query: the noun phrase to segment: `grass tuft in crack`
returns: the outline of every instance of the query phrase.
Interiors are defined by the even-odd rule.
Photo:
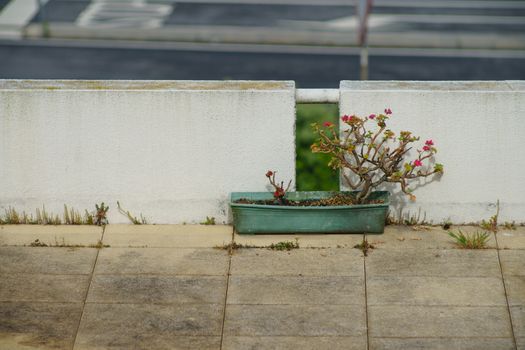
[[[216,222],[215,217],[210,217],[206,216],[206,220],[200,223],[202,225],[216,225]]]
[[[240,249],[265,249],[281,251],[289,251],[293,249],[298,249],[299,247],[298,238],[296,238],[295,241],[282,241],[277,243],[273,243],[267,246],[246,245],[233,242],[219,246],[215,246],[215,249],[227,250],[230,254],[234,251]]]
[[[463,249],[485,249],[487,242],[490,238],[490,232],[481,232],[477,231],[471,234],[466,234],[462,232],[459,228],[457,233],[450,231],[448,233],[454,240],[459,247]]]
[[[375,246],[374,245],[369,243],[368,241],[364,236],[363,239],[361,243],[354,246],[354,248],[358,249],[362,251],[364,256],[368,256],[369,249],[370,250],[375,248]]]
[[[110,245],[103,244],[102,240],[98,240],[96,244],[91,244],[87,245],[81,244],[70,244],[66,243],[64,237],[60,243],[55,237],[55,243],[53,244],[47,244],[37,239],[29,244],[30,247],[47,247],[70,248],[95,248],[100,249],[110,247]]]
[[[298,238],[296,238],[295,241],[283,241],[273,244],[273,242],[270,246],[266,247],[271,250],[284,251],[289,251],[293,249],[298,249],[299,247]]]

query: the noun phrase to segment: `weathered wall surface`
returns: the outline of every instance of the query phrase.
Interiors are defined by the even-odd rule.
[[[280,178],[295,180],[295,88],[293,82],[258,82],[96,81],[0,81],[0,210],[8,206],[33,211],[44,204],[49,211],[62,214],[64,204],[80,209],[94,209],[94,205],[103,201],[110,205],[110,223],[129,222],[115,209],[117,200],[136,215],[142,213],[153,223],[201,222],[208,216],[215,216],[218,222],[228,221],[228,198],[230,191],[266,191],[265,173],[269,169],[278,170]]]
[[[268,169],[278,170],[280,180],[295,179],[295,87],[293,82],[73,81],[0,81],[0,211],[9,206],[33,212],[44,204],[49,212],[62,213],[64,204],[80,209],[94,209],[94,205],[103,201],[110,204],[110,223],[129,222],[116,209],[116,200],[136,215],[142,213],[153,223],[202,222],[206,216],[215,216],[218,222],[229,222],[228,194],[233,191],[264,191],[267,187],[264,175]],[[415,190],[417,201],[411,204],[404,195],[394,194],[393,216],[419,214],[436,223],[449,219],[456,223],[480,221],[494,215],[496,200],[501,202],[500,221],[525,221],[525,155],[525,82],[342,82],[340,92],[340,114],[367,115],[390,107],[394,112],[389,125],[393,131],[411,130],[423,140],[432,138],[439,150],[437,160],[445,166],[445,176]]]
[[[421,145],[427,139],[433,139],[438,149],[437,160],[445,165],[445,173],[442,178],[415,190],[416,202],[407,201],[405,196],[395,195],[393,199],[396,216],[402,210],[403,215],[421,213],[421,219],[426,213],[426,219],[438,223],[447,218],[457,223],[476,222],[488,218],[495,213],[495,203],[499,199],[501,204],[500,220],[525,222],[525,82],[355,82],[345,81],[341,83],[340,98],[340,114],[366,115],[383,111],[387,106],[394,112],[388,126],[398,134],[400,130],[408,130],[421,137]]]

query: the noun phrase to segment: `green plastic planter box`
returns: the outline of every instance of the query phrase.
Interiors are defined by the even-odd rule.
[[[324,206],[306,207],[233,203],[238,199],[245,198],[251,200],[266,200],[274,198],[270,192],[232,192],[230,205],[232,209],[235,229],[238,234],[296,233],[383,233],[387,213],[389,205],[389,192],[383,191],[378,191],[371,194],[370,199],[379,199],[385,202],[380,204],[369,204],[345,206]],[[290,200],[321,199],[329,197],[339,192],[317,191],[319,192],[288,192],[286,198]]]

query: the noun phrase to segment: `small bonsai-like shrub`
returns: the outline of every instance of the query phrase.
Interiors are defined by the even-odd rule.
[[[459,229],[457,233],[450,231],[447,233],[454,239],[456,244],[461,248],[466,249],[482,249],[486,248],[486,244],[490,237],[490,233],[486,232],[480,232],[478,231],[472,234],[465,234]]]
[[[280,185],[275,179],[276,171],[273,171],[269,170],[266,174],[266,176],[273,187],[274,189],[273,194],[274,200],[280,204],[286,204],[287,200],[285,199],[286,193],[290,188],[292,181],[290,180],[285,190],[284,185],[284,181],[281,181]]]
[[[434,156],[437,151],[432,140],[427,140],[421,149],[417,149],[417,156],[410,160],[406,160],[408,153],[419,138],[415,136],[409,131],[401,131],[398,136],[388,128],[386,123],[392,113],[390,109],[385,109],[383,114],[372,114],[367,117],[350,116],[346,115],[342,116],[341,121],[347,126],[340,134],[333,123],[326,122],[321,125],[317,123],[312,124],[313,129],[319,137],[311,147],[312,152],[327,154],[331,156],[328,166],[335,170],[340,170],[346,184],[352,189],[358,192],[356,196],[356,203],[360,204],[366,202],[373,189],[384,183],[398,183],[403,192],[415,200],[412,190],[409,186],[409,182],[416,179],[443,173],[443,165],[438,163],[433,164]],[[372,122],[373,128],[368,128]]]

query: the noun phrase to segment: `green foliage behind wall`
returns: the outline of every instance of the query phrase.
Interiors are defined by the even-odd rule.
[[[321,154],[313,154],[310,150],[310,145],[315,141],[315,136],[311,129],[310,124],[314,122],[323,122],[328,121],[338,125],[338,105],[334,104],[297,104],[296,134],[296,153],[297,190],[302,191],[329,190],[339,190],[339,186],[338,173],[328,168],[329,157]]]

